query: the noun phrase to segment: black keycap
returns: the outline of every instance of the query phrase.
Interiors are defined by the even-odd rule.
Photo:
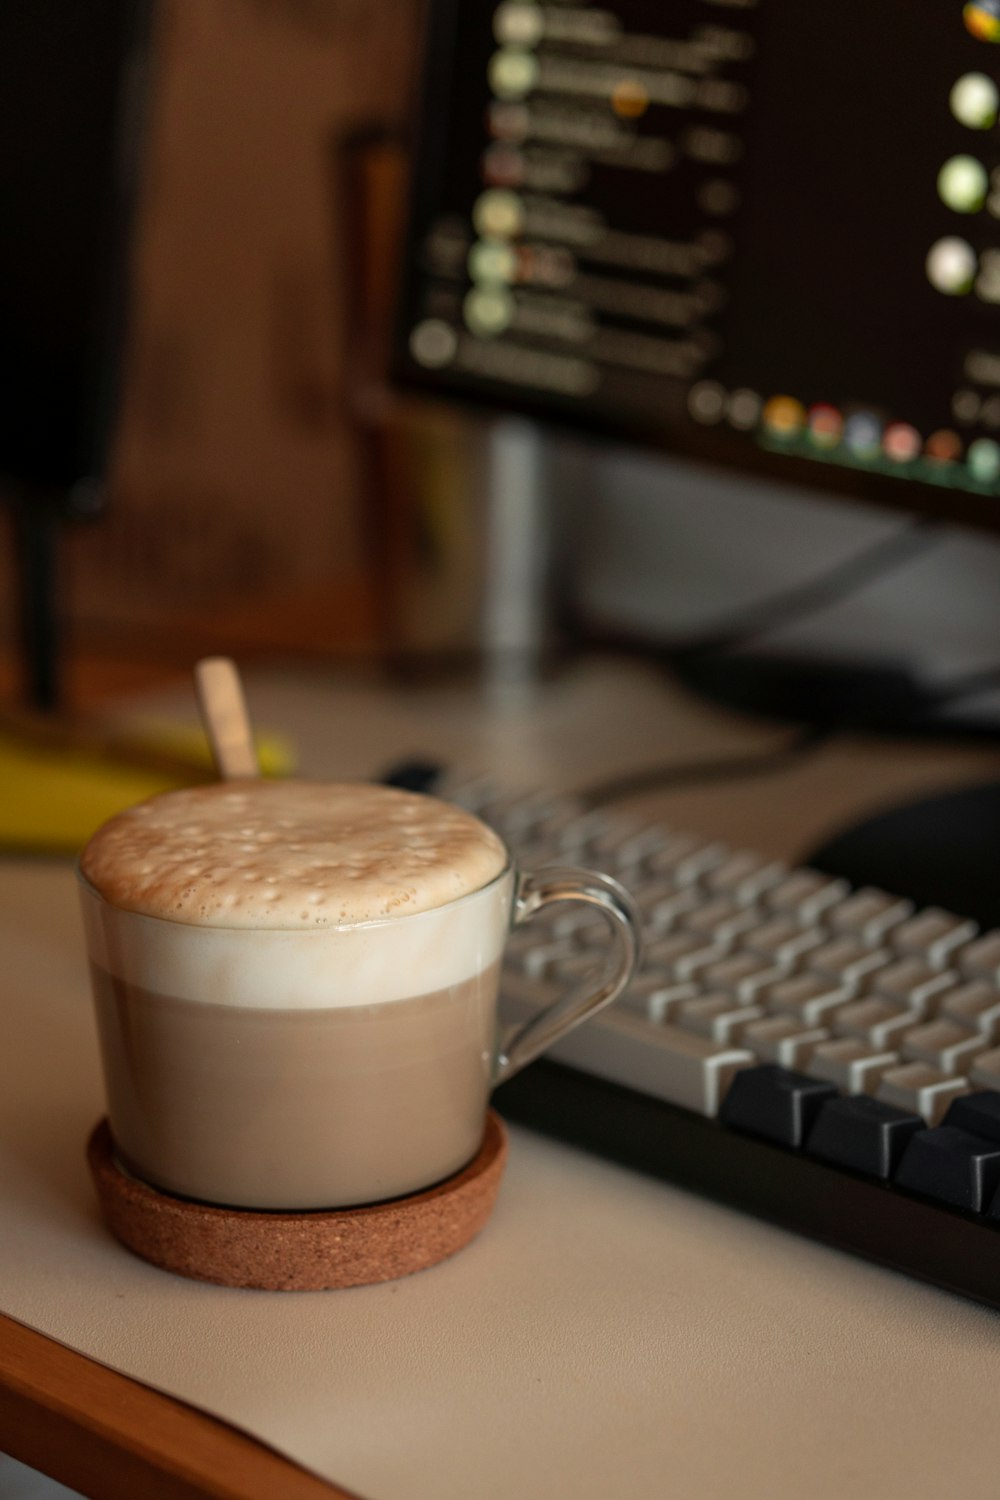
[[[833,1085],[813,1079],[775,1064],[767,1064],[741,1070],[735,1075],[721,1110],[720,1118],[727,1125],[759,1135],[788,1146],[801,1147],[822,1104],[838,1094]]]
[[[921,1194],[977,1213],[984,1212],[1000,1186],[1000,1143],[988,1140],[957,1127],[943,1125],[936,1128],[917,1131],[910,1140],[894,1179],[897,1185]]]
[[[866,1095],[832,1098],[823,1104],[806,1142],[807,1153],[866,1174],[886,1180],[893,1175],[912,1136],[924,1128],[925,1123],[921,1117]]]
[[[1000,1091],[985,1090],[961,1096],[951,1103],[941,1123],[947,1126],[952,1126],[992,1141],[1000,1141]]]

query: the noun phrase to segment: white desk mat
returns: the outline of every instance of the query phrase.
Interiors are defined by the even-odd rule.
[[[0,864],[0,1309],[75,1349],[243,1428],[304,1466],[373,1500],[602,1500],[610,1496],[749,1497],[879,1495],[881,1500],[918,1500],[993,1480],[1000,1367],[1000,1320],[991,1313],[516,1130],[496,1214],[479,1239],[452,1261],[406,1280],[369,1289],[307,1294],[241,1292],[188,1282],[145,1265],[110,1240],[98,1217],[83,1159],[85,1137],[102,1109],[96,1046],[87,995],[72,875],[65,865]]]

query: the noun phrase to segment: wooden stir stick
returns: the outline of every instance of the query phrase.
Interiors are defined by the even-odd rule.
[[[223,657],[210,657],[199,660],[195,667],[195,684],[201,717],[209,739],[218,775],[225,780],[259,777],[260,770],[242,684],[237,667],[231,659]]]

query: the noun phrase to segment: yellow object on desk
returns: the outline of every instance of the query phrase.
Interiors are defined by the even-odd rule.
[[[0,728],[0,852],[74,856],[98,826],[122,809],[163,791],[217,778],[206,735],[199,727],[148,721],[115,736],[99,738],[44,729]],[[256,740],[262,775],[289,775],[296,761],[290,742],[267,733]]]

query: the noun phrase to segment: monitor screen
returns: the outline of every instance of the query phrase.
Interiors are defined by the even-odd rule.
[[[1000,1],[811,0],[432,0],[410,227],[394,358],[397,378],[422,389],[493,403],[776,477],[993,528],[1000,520]]]
[[[103,0],[85,5],[76,0],[4,0],[0,10],[0,486],[71,498],[73,486],[101,472],[114,409],[125,304],[126,256],[142,100],[141,71],[151,16],[148,0]]]

